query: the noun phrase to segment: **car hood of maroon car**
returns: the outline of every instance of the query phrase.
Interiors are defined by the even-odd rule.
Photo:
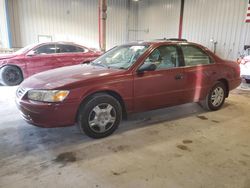
[[[0,60],[13,58],[17,55],[15,54],[1,54],[0,56]]]
[[[118,74],[125,71],[126,70],[123,70],[107,68],[99,66],[95,66],[87,64],[80,64],[82,65],[78,65],[70,66],[54,69],[36,74],[28,78],[22,83],[20,87],[31,89],[50,89],[65,88],[71,88],[74,86],[72,85],[77,86],[79,87],[79,83],[82,83],[98,79],[102,79],[105,77]]]

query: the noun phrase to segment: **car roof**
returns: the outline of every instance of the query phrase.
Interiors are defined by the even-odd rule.
[[[73,42],[59,41],[55,41],[51,42],[44,42],[38,43],[38,45],[45,44],[67,44],[76,45],[80,45],[81,47],[81,45]]]
[[[157,39],[146,41],[139,41],[131,42],[127,44],[124,45],[147,45],[162,44],[190,44],[198,46],[202,46],[196,43],[190,42],[185,39],[180,39],[172,38],[168,39],[164,38],[162,39]]]

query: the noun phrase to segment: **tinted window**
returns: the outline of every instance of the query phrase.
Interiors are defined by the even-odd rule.
[[[88,50],[77,46],[76,46],[76,52],[86,52]]]
[[[146,60],[145,59],[144,65],[150,64],[154,64],[157,66],[156,70],[169,69],[169,68],[178,67],[179,65],[179,61],[177,49],[175,46],[162,46],[160,47],[159,47],[152,52]]]
[[[34,53],[37,54],[50,54],[55,53],[55,45],[53,44],[48,44],[50,45],[45,45],[41,46],[34,50]]]
[[[205,64],[209,64],[211,63],[211,59],[210,58],[207,54],[197,47],[185,45],[181,46],[183,53],[186,67],[187,66],[192,66]]]
[[[77,46],[71,45],[62,44],[58,44],[57,46],[58,50],[57,53],[73,53],[80,52],[84,52],[84,49]]]

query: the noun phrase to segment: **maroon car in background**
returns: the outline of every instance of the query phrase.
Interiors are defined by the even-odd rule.
[[[198,102],[204,107],[209,110],[217,110],[221,108],[225,100],[229,95],[229,91],[237,87],[241,82],[239,65],[235,62],[224,60],[220,58],[206,48],[200,45],[183,41],[161,40],[163,41],[141,42],[128,44],[115,47],[101,56],[91,63],[65,67],[44,72],[33,76],[25,80],[17,90],[16,103],[24,119],[28,122],[41,127],[57,127],[78,124],[79,128],[91,137],[100,138],[110,135],[115,131],[123,117],[130,113],[145,111],[176,105],[193,102]]]
[[[27,46],[12,54],[6,54],[0,55],[0,83],[4,85],[10,85],[8,86],[16,85],[20,84],[24,79],[34,74],[44,71],[60,67],[74,65],[82,63],[91,61],[95,59],[102,54],[100,52],[74,43],[64,42],[50,42],[48,43],[43,43],[31,45]]]

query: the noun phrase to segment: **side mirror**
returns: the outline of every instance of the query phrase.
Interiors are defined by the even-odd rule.
[[[143,64],[137,71],[137,73],[142,73],[146,71],[152,71],[156,70],[157,66],[154,64]]]
[[[36,55],[35,51],[31,50],[33,51],[29,51],[27,54],[27,56],[31,57]]]

